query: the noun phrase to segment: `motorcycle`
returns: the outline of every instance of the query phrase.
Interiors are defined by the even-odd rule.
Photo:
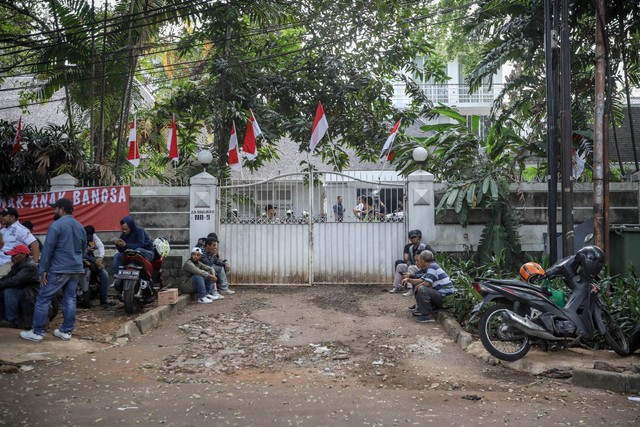
[[[85,275],[78,285],[76,294],[77,306],[80,307],[90,309],[91,307],[91,300],[98,298],[100,293],[100,281],[95,263],[92,260],[85,258],[83,262],[84,262]]]
[[[549,268],[544,275],[545,279],[561,278],[571,292],[565,307],[560,307],[550,300],[552,292],[542,287],[517,280],[505,280],[485,279],[473,283],[473,287],[485,298],[474,309],[472,315],[476,316],[486,308],[479,321],[478,328],[482,344],[489,353],[499,359],[507,361],[516,361],[527,354],[534,339],[553,341],[571,340],[582,337],[592,339],[599,333],[616,353],[622,356],[629,356],[630,346],[625,334],[609,313],[600,295],[600,287],[596,278],[604,265],[604,254],[597,246],[585,246],[574,255],[561,260]]]
[[[138,251],[130,249],[125,250],[121,265],[116,274],[114,274],[115,282],[115,287],[118,292],[119,298],[124,304],[125,311],[130,315],[141,309],[146,304],[156,301],[158,296],[158,291],[163,288],[161,272],[164,259],[169,254],[169,243],[163,238],[157,238],[154,242],[154,255],[152,260],[150,261]]]

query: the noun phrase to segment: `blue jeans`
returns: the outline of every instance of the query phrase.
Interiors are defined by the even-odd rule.
[[[104,268],[96,270],[100,281],[100,304],[106,304],[108,300],[109,277],[107,272]]]
[[[192,275],[192,283],[194,291],[196,292],[199,298],[204,298],[208,294],[213,292],[213,288],[214,286],[211,279],[196,275]]]
[[[220,283],[220,290],[226,290],[230,287],[228,281],[224,267],[216,265],[212,266],[218,279],[218,283]]]
[[[47,284],[41,287],[38,294],[35,305],[32,328],[34,333],[40,335],[44,335],[45,331],[45,324],[48,319],[49,309],[49,304],[61,288],[63,291],[62,310],[63,312],[63,322],[59,329],[62,332],[69,333],[73,330],[76,314],[76,293],[77,287],[84,273],[55,273],[49,272],[46,277],[47,279]]]
[[[8,321],[15,323],[21,323],[19,316],[19,312],[20,304],[24,296],[24,292],[22,288],[5,288],[0,294],[0,299],[2,303],[0,307],[0,317]]]
[[[116,251],[113,260],[113,274],[117,274],[120,267],[122,263],[122,259],[125,253],[123,252]],[[142,248],[136,248],[135,250],[145,257],[147,260],[152,261],[154,256],[153,252]]]

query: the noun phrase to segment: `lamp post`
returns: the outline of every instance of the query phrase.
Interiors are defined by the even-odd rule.
[[[412,156],[414,160],[418,165],[421,170],[428,156],[428,152],[424,147],[420,146],[418,146],[413,150],[412,155]]]
[[[206,172],[206,167],[213,161],[213,157],[210,151],[205,149],[200,151],[197,154],[197,162],[201,165],[203,166],[203,172]]]

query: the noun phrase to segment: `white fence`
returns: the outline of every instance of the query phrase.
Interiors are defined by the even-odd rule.
[[[389,283],[394,262],[401,254],[406,232],[401,209],[404,204],[405,182],[395,177],[385,176],[385,180],[369,181],[351,175],[328,172],[312,174],[292,174],[256,183],[234,182],[219,186],[219,237],[224,243],[224,253],[233,263],[233,282],[251,284],[262,283],[279,284],[362,283],[374,284]],[[357,196],[371,198],[377,217],[372,221],[362,221],[353,213]],[[343,216],[338,218],[333,209],[339,195],[343,201]],[[308,183],[311,179],[315,186],[310,191]]]

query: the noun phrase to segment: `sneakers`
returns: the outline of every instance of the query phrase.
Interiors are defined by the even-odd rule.
[[[411,310],[412,311],[416,309],[417,308],[417,304],[415,304],[413,305],[409,307],[408,306],[408,310]]]
[[[63,332],[58,329],[55,329],[53,335],[61,339],[61,340],[68,341],[70,340],[72,335],[71,332]]]
[[[421,323],[432,323],[437,322],[429,315],[421,315],[416,318],[416,322]]]
[[[212,300],[206,296],[205,297],[199,298],[198,298],[197,302],[201,304],[208,304],[212,303]]]
[[[402,291],[402,289],[400,288],[394,288],[396,287],[393,288],[387,292],[391,293],[401,293]]]
[[[425,316],[425,314],[420,312],[416,309],[414,310],[412,310],[412,315],[415,316]]]
[[[43,335],[36,334],[33,330],[28,330],[30,331],[24,331],[20,332],[20,337],[23,339],[34,342],[41,342],[43,339]]]
[[[413,288],[409,288],[406,292],[401,295],[406,296],[413,296],[414,292],[413,294]]]
[[[215,293],[209,294],[208,293],[206,297],[212,301],[218,300],[220,299],[224,299],[224,296],[221,295],[217,292],[213,292]]]
[[[218,292],[221,294],[230,295],[237,293],[236,292],[227,288],[228,289],[222,289]]]

